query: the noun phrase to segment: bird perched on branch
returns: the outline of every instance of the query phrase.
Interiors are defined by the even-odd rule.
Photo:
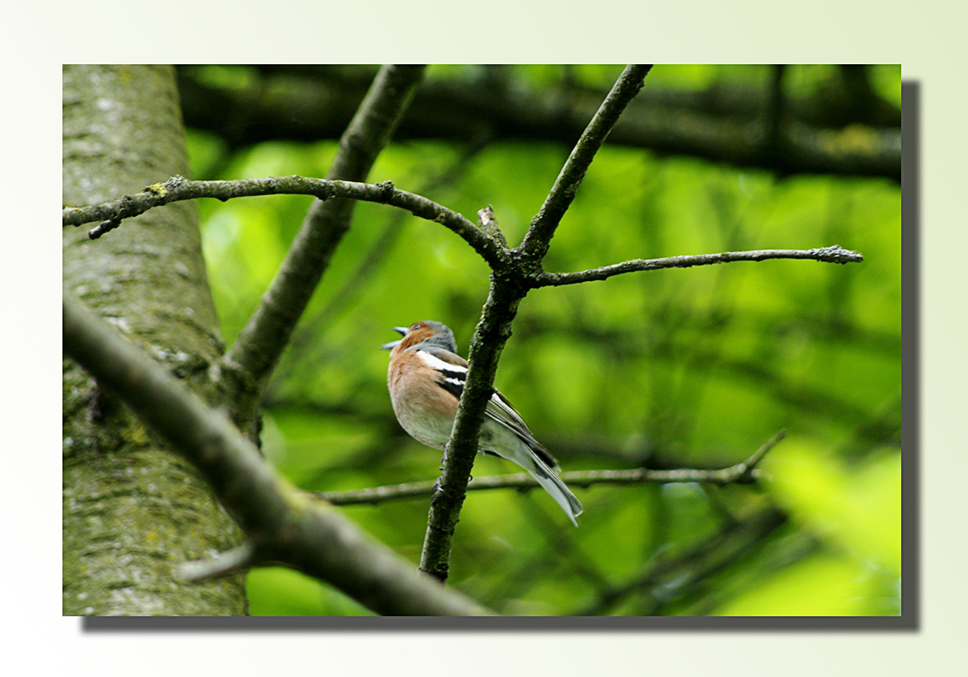
[[[399,422],[406,432],[425,445],[443,450],[450,439],[469,364],[456,353],[457,349],[452,331],[442,323],[422,320],[408,327],[393,327],[404,337],[380,347],[392,350],[388,371],[388,387],[394,411]],[[479,439],[480,451],[514,462],[525,469],[552,497],[577,527],[576,517],[583,511],[580,502],[557,475],[558,464],[553,457],[535,438],[518,413],[495,387],[486,408]]]

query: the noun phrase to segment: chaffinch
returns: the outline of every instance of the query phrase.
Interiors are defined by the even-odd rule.
[[[459,401],[464,387],[468,363],[458,355],[453,332],[440,322],[422,321],[407,327],[394,327],[404,338],[382,345],[381,349],[392,349],[388,372],[388,387],[394,411],[399,422],[406,432],[425,445],[443,450],[450,439]],[[495,387],[486,408],[479,439],[480,451],[514,462],[525,469],[552,497],[577,527],[576,516],[582,512],[582,505],[555,472],[559,468],[556,460],[535,438],[521,417],[502,394]]]

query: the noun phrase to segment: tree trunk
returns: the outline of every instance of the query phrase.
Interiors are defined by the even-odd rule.
[[[246,613],[243,577],[236,576],[198,585],[181,584],[172,569],[181,562],[204,558],[239,543],[242,535],[189,465],[151,434],[115,397],[103,390],[71,360],[63,360],[63,614],[68,615],[238,615]],[[184,201],[123,222],[122,227],[92,242],[84,229],[64,229],[64,290],[113,323],[124,336],[147,351],[211,403],[228,402],[228,395],[214,390],[207,368],[224,351],[202,259],[196,206]],[[63,75],[63,199],[66,207],[97,203],[189,171],[173,70],[166,67],[66,66]]]

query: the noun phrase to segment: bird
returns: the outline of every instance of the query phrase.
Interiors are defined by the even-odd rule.
[[[423,444],[444,450],[450,439],[460,398],[463,392],[469,363],[459,356],[453,333],[446,325],[435,321],[421,321],[406,327],[392,327],[404,337],[380,347],[391,351],[387,381],[393,409],[398,421],[408,434]],[[576,518],[583,510],[582,505],[556,473],[559,468],[557,461],[536,439],[522,418],[502,393],[493,387],[479,438],[480,451],[512,462],[522,467],[547,491],[577,528]]]

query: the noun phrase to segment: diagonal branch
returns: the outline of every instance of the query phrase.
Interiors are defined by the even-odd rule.
[[[78,302],[65,297],[63,311],[65,353],[87,370],[105,387],[117,394],[141,418],[199,470],[223,505],[230,511],[249,537],[249,545],[220,558],[207,569],[208,575],[235,570],[241,564],[247,566],[279,562],[330,584],[380,614],[474,615],[489,613],[474,602],[420,574],[388,548],[372,540],[326,504],[294,488],[274,474],[252,443],[235,428],[224,413],[210,408],[159,365]],[[194,577],[207,568],[196,565],[183,573]]]
[[[330,262],[331,256],[349,228],[355,201],[333,200],[313,203],[275,278],[252,316],[222,360],[222,365],[237,377],[243,396],[237,404],[242,409],[255,408],[281,355]],[[424,72],[423,66],[383,66],[341,140],[339,149],[327,177],[331,179],[364,180],[376,157],[387,143],[409,103]]]
[[[643,86],[643,80],[653,66],[629,65],[623,72],[582,134],[558,176],[552,188],[525,236],[520,248],[534,261],[542,260],[561,219],[573,200],[587,169],[621,114]]]
[[[589,270],[570,273],[551,273],[543,272],[536,275],[532,283],[534,287],[559,286],[601,280],[625,273],[672,268],[682,268],[741,261],[760,261],[772,259],[806,259],[841,264],[863,262],[863,255],[855,251],[843,249],[838,244],[827,247],[804,250],[760,250],[692,255],[684,255],[648,260],[633,260]]]

